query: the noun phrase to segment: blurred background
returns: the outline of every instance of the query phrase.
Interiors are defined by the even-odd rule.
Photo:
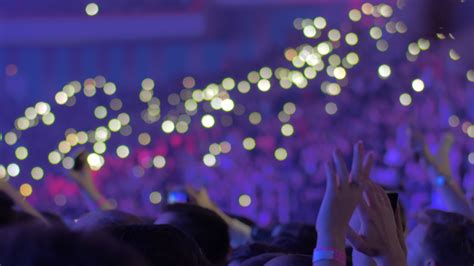
[[[430,143],[436,143],[444,132],[450,132],[457,138],[452,160],[457,170],[456,177],[467,191],[474,191],[474,59],[470,50],[473,44],[472,1],[435,1],[283,0],[126,0],[68,1],[0,0],[0,178],[10,180],[34,206],[51,209],[72,218],[85,210],[84,202],[75,183],[68,178],[78,150],[87,149],[98,187],[121,209],[156,215],[170,191],[185,185],[206,186],[213,197],[227,211],[252,217],[263,226],[292,221],[313,222],[324,190],[323,162],[330,158],[330,151],[337,146],[350,156],[352,142],[362,138],[379,156],[373,178],[390,189],[407,192],[402,200],[412,207],[412,213],[430,203],[430,182],[412,140],[415,131],[424,134]]]

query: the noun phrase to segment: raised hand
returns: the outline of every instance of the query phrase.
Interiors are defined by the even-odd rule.
[[[435,169],[437,173],[447,178],[452,178],[453,175],[451,165],[449,158],[450,151],[454,142],[454,138],[452,134],[448,133],[444,135],[442,142],[441,142],[436,154],[433,154],[426,143],[423,143],[423,154],[429,164]]]
[[[352,215],[362,196],[362,186],[373,163],[373,158],[372,154],[368,154],[364,160],[364,148],[362,142],[359,142],[354,145],[354,150],[351,173],[349,173],[346,165],[340,151],[336,150],[333,155],[333,162],[326,165],[326,173],[327,181],[326,190],[316,223],[316,229],[318,233],[318,248],[325,248],[329,247],[344,251],[344,239],[349,227],[348,223]]]
[[[374,259],[378,265],[406,265],[406,249],[401,219],[401,214],[398,207],[396,217],[393,213],[388,197],[382,188],[369,180],[365,182],[364,198],[357,208],[356,214],[360,222],[360,228],[357,232],[350,230],[347,238],[356,250]]]

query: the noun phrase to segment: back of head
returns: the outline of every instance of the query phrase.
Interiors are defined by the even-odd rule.
[[[266,263],[277,257],[281,256],[283,254],[277,253],[265,253],[267,254],[262,254],[248,259],[243,262],[240,266],[259,266],[266,265]]]
[[[305,266],[312,265],[312,258],[311,256],[301,255],[284,255],[275,258],[266,263],[265,266]]]
[[[232,263],[239,264],[244,261],[248,259],[262,254],[269,253],[282,253],[285,251],[282,249],[265,243],[257,242],[253,242],[255,243],[251,243],[238,247],[237,249],[233,250],[231,260],[230,260]]]
[[[40,266],[80,266],[84,265],[93,266],[115,265],[120,266],[137,266],[148,265],[146,261],[134,251],[124,246],[119,244],[104,236],[97,234],[94,235],[72,232],[65,229],[56,229],[35,225],[23,226],[7,227],[0,231],[2,238],[0,242],[0,261],[5,265]]]
[[[424,240],[425,249],[439,265],[472,265],[474,262],[474,222],[470,219],[459,214],[446,212],[435,210],[430,210],[425,212],[425,216],[422,220],[427,226],[426,234]]]
[[[87,213],[77,219],[74,225],[73,229],[77,231],[96,231],[104,229],[121,225],[142,224],[143,222],[140,218],[131,214],[122,211],[116,210],[101,210]]]
[[[165,207],[161,216],[157,219],[156,224],[171,224],[184,232],[194,238],[209,261],[215,264],[222,264],[226,262],[228,253],[230,248],[230,242],[228,228],[227,224],[215,213],[207,209],[198,206],[187,204],[173,204]]]
[[[316,244],[317,238],[317,234],[315,229],[313,225],[297,224],[287,224],[283,225],[280,225],[275,228],[272,233],[273,238],[272,245],[284,249],[289,253],[306,254],[311,255]]]
[[[166,266],[198,266],[205,265],[206,261],[197,244],[193,239],[178,229],[170,225],[124,225],[108,229],[107,232],[116,239],[121,241],[132,247],[150,261],[153,265]]]

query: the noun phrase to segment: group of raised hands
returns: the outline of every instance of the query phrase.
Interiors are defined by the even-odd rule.
[[[349,171],[340,151],[336,150],[333,155],[333,160],[326,165],[326,176],[327,180],[326,191],[319,212],[316,223],[316,229],[318,233],[318,239],[313,258],[314,265],[322,266],[331,265],[346,265],[345,251],[346,238],[356,251],[366,256],[368,260],[372,259],[378,265],[392,265],[401,266],[406,265],[406,250],[400,213],[394,213],[388,197],[382,188],[371,181],[369,177],[374,159],[373,153],[365,153],[362,142],[358,142],[354,147],[351,170]],[[349,224],[351,218],[358,220],[359,228],[351,228]]]

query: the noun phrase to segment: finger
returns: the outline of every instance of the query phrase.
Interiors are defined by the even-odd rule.
[[[377,191],[375,187],[375,185],[372,181],[368,180],[365,192],[368,204],[371,208],[374,208],[380,205],[379,201],[377,197]]]
[[[364,181],[368,180],[370,176],[371,171],[374,163],[374,156],[373,152],[370,152],[365,156],[363,164],[362,177]]]
[[[454,142],[454,138],[452,134],[450,133],[448,133],[443,136],[443,141],[439,152],[443,153],[444,154],[449,154],[449,153]]]
[[[401,247],[405,254],[407,254],[407,251],[405,241],[404,227],[402,217],[402,211],[399,203],[398,202],[397,207],[395,214],[395,218],[397,229],[397,236]]]
[[[337,178],[336,175],[333,163],[331,162],[327,162],[329,163],[325,163],[325,169],[327,181],[327,189],[339,187],[339,183]]]
[[[333,154],[333,158],[336,170],[336,172],[340,182],[340,186],[342,186],[348,183],[348,172],[346,164],[343,158],[342,154],[340,150],[336,149],[336,150]]]
[[[346,237],[349,242],[353,248],[362,253],[369,256],[373,256],[377,253],[375,249],[372,247],[370,245],[365,239],[364,237],[358,234],[350,227],[349,228]]]
[[[363,149],[363,145],[362,141],[358,141],[354,146],[353,151],[353,156],[352,165],[349,182],[356,181],[360,181],[362,170],[362,163],[364,151]]]
[[[426,144],[423,144],[423,154],[426,159],[430,165],[431,163],[432,165],[436,163],[436,160],[434,156],[430,150],[428,144],[424,143]]]
[[[190,186],[186,186],[185,189],[185,190],[188,194],[189,195],[194,199],[196,199],[198,196],[198,194],[196,190]]]

